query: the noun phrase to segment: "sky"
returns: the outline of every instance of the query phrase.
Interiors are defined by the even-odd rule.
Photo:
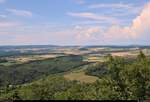
[[[0,0],[0,45],[150,45],[150,12],[150,0]]]

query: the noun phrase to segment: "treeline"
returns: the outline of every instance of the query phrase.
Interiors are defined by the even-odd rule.
[[[1,94],[0,99],[3,100],[51,100],[49,99],[56,100],[89,100],[109,100],[143,100],[150,99],[150,59],[148,58],[141,52],[136,61],[135,61],[131,63],[125,63],[125,60],[122,58],[115,58],[111,56],[109,56],[109,60],[104,66],[102,65],[97,65],[96,67],[96,71],[98,71],[95,76],[99,76],[99,80],[98,80],[94,83],[89,84],[83,83],[76,81],[69,81],[65,79],[61,76],[55,75],[57,76],[49,76],[48,78],[44,78],[38,81],[34,82],[30,84],[26,84],[22,86],[12,87],[7,87],[1,91]],[[101,68],[102,66],[105,71],[101,73],[100,72]],[[101,74],[101,75],[98,75],[98,73]]]

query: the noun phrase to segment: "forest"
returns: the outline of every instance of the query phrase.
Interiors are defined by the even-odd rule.
[[[109,60],[107,62],[99,64],[93,65],[89,65],[89,67],[85,70],[85,74],[98,77],[97,81],[93,83],[86,83],[75,80],[73,81],[68,80],[63,77],[62,74],[58,74],[58,73],[67,71],[74,68],[89,63],[81,63],[79,59],[82,59],[78,56],[69,57],[69,64],[66,58],[67,57],[57,58],[47,65],[47,62],[37,62],[33,62],[29,64],[25,64],[21,71],[25,72],[19,76],[19,74],[15,74],[18,81],[13,80],[6,85],[2,87],[1,86],[0,100],[109,100],[146,100],[150,99],[150,58],[145,56],[142,51],[140,53],[135,60],[129,62],[125,59],[120,57],[113,57],[110,55],[107,56]],[[30,79],[28,79],[29,83],[21,82],[20,84],[19,80],[25,79],[24,78],[24,77],[28,77],[32,74],[26,73],[25,69],[25,66],[28,72],[32,72],[30,65],[31,66],[35,66],[31,68],[37,67],[38,68],[42,63],[46,63],[45,64],[43,68],[45,69],[40,70],[41,72],[46,73],[45,76],[41,76],[40,79],[36,80],[32,80],[32,82],[29,81]],[[54,64],[56,70],[54,72],[53,69],[46,70],[46,66],[53,64]],[[32,79],[35,79],[33,78],[39,76],[42,74],[37,74],[38,70],[33,70],[34,75]],[[18,66],[17,65],[16,70],[20,71],[20,67]],[[63,62],[59,62],[60,58]],[[60,65],[62,69],[59,69]],[[2,74],[1,76],[1,81],[2,79]],[[21,75],[24,75],[20,78],[20,77]],[[72,66],[73,67],[68,67],[68,66]],[[75,59],[73,58],[76,57]],[[32,64],[34,63],[35,65]],[[7,79],[7,74],[6,77]],[[2,80],[1,83],[3,82]]]

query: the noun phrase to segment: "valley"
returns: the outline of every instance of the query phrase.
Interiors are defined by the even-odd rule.
[[[1,47],[0,54],[0,100],[14,100],[18,99],[27,100],[34,100],[45,99],[43,100],[52,99],[72,99],[70,100],[79,99],[125,99],[124,95],[124,91],[111,90],[111,87],[120,87],[120,83],[117,85],[118,80],[123,84],[127,85],[125,88],[131,87],[131,92],[133,92],[133,95],[127,97],[130,99],[138,99],[138,94],[134,93],[135,87],[132,88],[130,85],[133,84],[137,85],[128,79],[139,80],[133,75],[137,72],[133,73],[133,72],[138,70],[148,79],[142,79],[146,81],[145,82],[146,87],[145,92],[149,94],[149,84],[150,86],[149,79],[150,61],[149,57],[150,53],[150,47],[146,46],[82,46],[84,47],[78,46],[40,46],[36,45],[34,46],[21,46]],[[150,99],[149,95],[144,94],[144,99]],[[145,56],[144,62],[139,58],[144,58],[141,56]],[[119,97],[114,97],[113,94],[117,94]],[[146,68],[148,69],[133,69],[136,68],[140,68]],[[146,65],[148,67],[142,67],[142,65]],[[136,82],[142,85],[142,82]],[[107,95],[103,95],[104,91]],[[122,77],[123,79],[117,79]],[[127,81],[121,81],[125,79]],[[138,78],[143,78],[142,76]],[[120,94],[123,96],[119,96]],[[115,74],[120,73],[122,74]]]

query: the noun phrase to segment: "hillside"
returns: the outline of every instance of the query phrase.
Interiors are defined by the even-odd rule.
[[[13,85],[26,83],[31,82],[40,78],[43,76],[47,76],[51,74],[56,74],[65,72],[70,71],[83,65],[88,64],[87,62],[83,62],[81,56],[77,56],[71,55],[70,56],[66,56],[54,58],[46,59],[47,60],[32,61],[27,63],[15,65],[9,66],[0,66],[0,81],[1,86]]]
[[[100,78],[96,81],[91,83],[84,82],[84,81],[79,79],[79,80],[73,79],[75,80],[68,80],[65,78],[60,74],[50,75],[47,77],[43,77],[40,79],[27,84],[14,86],[4,87],[1,91],[0,99],[3,100],[62,100],[60,99],[67,100],[102,100],[100,99],[108,100],[106,99],[115,100],[143,100],[150,99],[150,59],[146,57],[141,52],[137,59],[129,63],[121,57],[115,57],[109,56],[109,60],[107,62],[100,64],[89,65],[86,69],[84,65],[83,69],[79,68],[69,72],[63,74],[65,74],[74,73],[79,74],[82,72],[86,72],[85,74],[88,76],[96,76]],[[67,59],[63,59],[63,61],[65,60]]]

